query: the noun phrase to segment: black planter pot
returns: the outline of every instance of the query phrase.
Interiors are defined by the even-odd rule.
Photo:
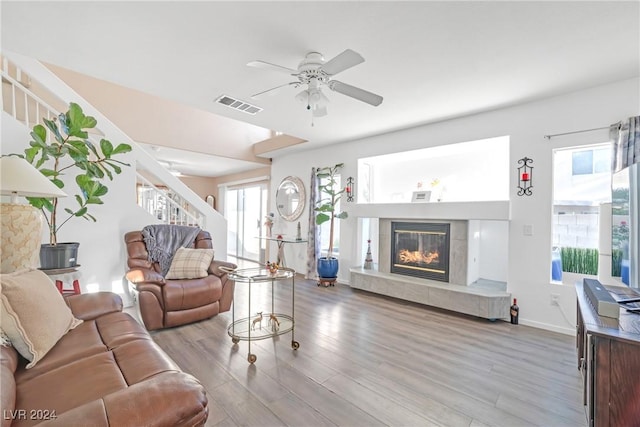
[[[322,257],[317,259],[317,268],[318,276],[322,279],[333,279],[337,278],[339,267],[339,263],[337,258],[333,257],[329,258],[325,257]]]
[[[42,244],[40,251],[40,267],[42,270],[61,269],[72,268],[77,266],[78,252],[79,243],[75,242],[68,243],[59,243],[55,245],[47,244]]]

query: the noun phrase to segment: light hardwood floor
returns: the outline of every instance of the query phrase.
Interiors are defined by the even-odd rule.
[[[343,285],[325,288],[303,279],[296,279],[295,312],[295,340],[301,344],[297,351],[291,350],[291,333],[251,343],[252,353],[257,355],[256,364],[247,363],[247,341],[233,345],[226,331],[232,313],[224,313],[206,321],[152,333],[153,338],[183,369],[197,377],[208,391],[210,413],[207,426],[465,426],[586,426],[581,401],[581,379],[576,366],[575,341],[573,337],[504,322],[491,322],[355,290]],[[252,311],[270,311],[270,286],[252,285]],[[290,313],[291,284],[277,284],[275,312]],[[237,284],[235,298],[236,318],[247,317],[247,285]]]

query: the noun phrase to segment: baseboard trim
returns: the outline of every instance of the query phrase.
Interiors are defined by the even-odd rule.
[[[519,324],[536,328],[550,331],[560,333],[566,335],[575,336],[576,332],[575,328],[567,328],[549,324],[520,318],[519,320]]]

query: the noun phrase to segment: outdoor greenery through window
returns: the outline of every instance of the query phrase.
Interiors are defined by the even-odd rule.
[[[589,146],[573,147],[554,150],[553,205],[552,232],[553,249],[551,279],[556,282],[573,283],[573,279],[567,277],[566,272],[592,276],[598,275],[600,204],[611,202],[611,151],[609,143]]]

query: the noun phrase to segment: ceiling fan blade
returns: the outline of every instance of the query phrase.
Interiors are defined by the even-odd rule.
[[[263,61],[259,60],[251,61],[251,62],[247,63],[247,66],[275,71],[279,72],[283,72],[289,74],[297,74],[297,70]]]
[[[298,85],[301,83],[297,82],[289,82],[266,90],[255,94],[251,95],[251,98],[255,98],[259,96],[270,92],[274,93],[278,90],[286,86],[293,85]]]
[[[334,91],[351,97],[374,106],[377,106],[381,104],[383,100],[383,97],[368,91],[341,82],[339,81],[333,80],[328,82],[329,88]]]
[[[338,73],[361,63],[364,62],[364,58],[359,54],[351,49],[347,49],[335,57],[323,64],[321,68],[324,72],[330,75],[334,75]]]

